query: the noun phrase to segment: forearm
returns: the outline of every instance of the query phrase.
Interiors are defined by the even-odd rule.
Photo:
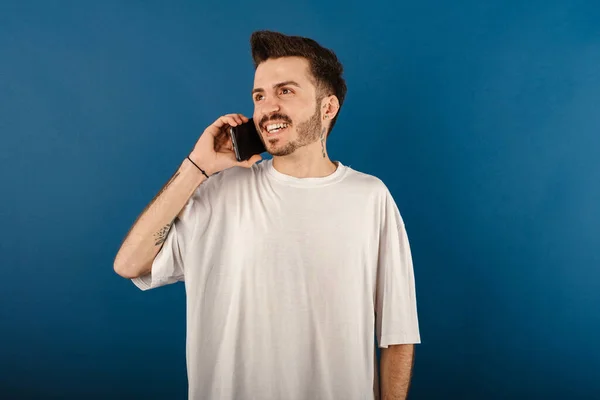
[[[133,278],[149,271],[153,261],[163,244],[174,220],[196,189],[206,178],[186,157],[175,173],[142,212],[132,226],[125,238],[115,258],[114,269],[120,275],[127,278]]]
[[[391,345],[387,348],[381,348],[380,373],[381,377],[380,381],[381,385],[381,400],[395,400],[406,399],[410,383],[414,361],[414,345],[410,344],[403,344],[401,345]]]

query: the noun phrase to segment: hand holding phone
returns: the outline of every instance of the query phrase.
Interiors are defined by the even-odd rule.
[[[251,118],[245,123],[235,126],[229,128],[230,138],[231,136],[232,145],[236,158],[238,162],[249,160],[253,156],[265,152],[266,149],[262,138],[256,129],[253,119]]]
[[[217,120],[207,127],[196,143],[192,151],[189,155],[190,159],[206,172],[209,176],[231,167],[238,166],[249,168],[254,164],[263,158],[258,153],[242,160],[236,156],[231,138],[230,128],[240,126],[246,124],[251,120],[241,114],[228,114],[220,117]]]

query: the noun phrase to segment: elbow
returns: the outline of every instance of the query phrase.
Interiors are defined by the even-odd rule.
[[[137,278],[138,276],[139,275],[134,273],[131,268],[129,268],[125,265],[115,262],[113,265],[113,269],[116,274],[124,278],[129,279]]]
[[[125,266],[118,264],[115,263],[113,267],[115,273],[120,276],[127,279],[132,279],[136,278],[140,276],[140,274],[136,273],[129,268]]]
[[[149,272],[150,268],[141,267],[138,265],[126,263],[118,262],[120,261],[115,260],[113,267],[115,273],[120,276],[126,279],[134,279],[139,277],[143,275],[148,272]]]

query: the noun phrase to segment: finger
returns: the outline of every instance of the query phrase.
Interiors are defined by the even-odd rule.
[[[231,126],[237,126],[244,122],[236,115],[229,115],[225,117],[226,123]]]
[[[237,114],[228,114],[220,117],[215,121],[213,122],[212,126],[217,127],[215,128],[221,129],[226,125],[230,124],[231,126],[232,122],[236,124],[232,126],[237,126],[237,123],[233,117]]]
[[[237,122],[238,125],[243,123],[248,122],[248,118],[241,114],[228,114],[227,117],[230,117]]]
[[[262,159],[262,156],[260,155],[254,155],[248,160],[244,161],[239,164],[244,167],[249,168],[256,163]]]
[[[229,117],[233,117],[233,118],[238,124],[242,124],[248,122],[249,120],[247,117],[242,114],[238,114],[240,113],[236,114],[228,114],[225,116]]]
[[[212,126],[217,128],[220,129],[226,124],[225,117],[226,116],[221,116],[211,124]]]
[[[232,116],[235,121],[239,124],[243,124],[244,122],[243,118],[242,118],[241,114],[236,114]]]

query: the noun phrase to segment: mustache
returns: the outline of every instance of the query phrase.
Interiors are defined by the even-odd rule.
[[[282,121],[289,124],[293,124],[292,123],[291,119],[286,115],[282,114],[277,113],[279,114],[273,114],[270,116],[263,116],[260,121],[259,125],[261,128],[264,127],[267,122],[272,121]]]

